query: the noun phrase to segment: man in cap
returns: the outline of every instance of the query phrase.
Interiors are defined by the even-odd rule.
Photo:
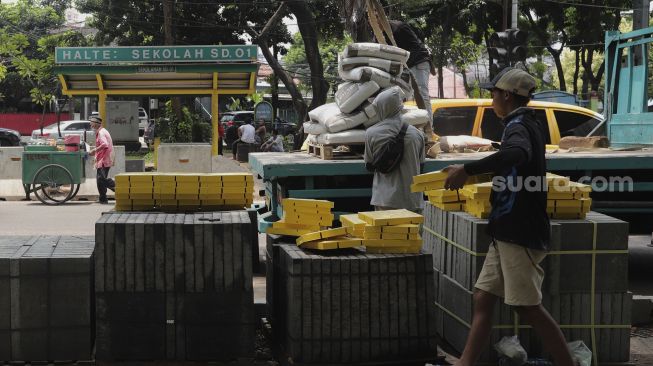
[[[95,147],[89,151],[89,155],[94,156],[95,157],[96,179],[97,187],[99,194],[99,198],[98,203],[104,204],[108,204],[107,193],[107,189],[115,190],[115,183],[108,175],[110,168],[114,163],[114,150],[111,136],[107,130],[102,125],[102,118],[94,116],[90,118],[91,126],[96,134],[96,138]]]
[[[559,326],[541,304],[542,297],[541,288],[544,276],[540,263],[545,258],[549,243],[550,229],[546,208],[545,128],[542,121],[537,120],[533,110],[527,107],[536,85],[535,79],[524,71],[513,68],[506,68],[489,83],[481,85],[492,92],[492,105],[497,116],[501,118],[505,126],[499,151],[483,159],[462,165],[452,165],[444,169],[448,174],[444,187],[452,190],[461,188],[469,176],[484,173],[493,173],[493,190],[490,198],[492,209],[489,217],[488,232],[493,241],[489,249],[481,272],[475,285],[473,321],[464,351],[457,365],[474,365],[489,339],[494,306],[498,298],[502,297],[507,305],[513,306],[522,318],[531,325],[544,341],[546,348],[558,366],[573,366],[574,362]]]
[[[423,195],[419,193],[410,193],[410,186],[413,176],[420,174],[421,166],[425,159],[425,153],[424,148],[425,142],[423,133],[412,126],[404,125],[400,119],[400,113],[403,107],[404,94],[399,87],[394,86],[383,91],[375,98],[372,104],[375,106],[381,121],[367,129],[365,133],[365,143],[364,160],[370,170],[374,170],[373,187],[371,203],[377,210],[394,209],[407,209],[415,211],[421,210],[423,203]],[[403,129],[403,144],[401,152],[397,151],[387,154],[383,153],[395,138],[401,138],[401,130]],[[396,159],[394,166],[390,171],[384,172],[371,167],[375,162],[386,162],[390,159]]]

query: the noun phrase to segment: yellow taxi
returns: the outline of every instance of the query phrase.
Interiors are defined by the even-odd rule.
[[[500,141],[502,136],[504,126],[493,111],[491,99],[434,99],[431,101],[433,114],[433,127],[434,133],[440,136],[467,135],[482,137],[494,141]],[[540,121],[546,121],[546,126],[548,130],[547,144],[558,144],[561,137],[570,136],[585,136],[604,120],[602,115],[586,108],[561,103],[538,101],[531,101],[528,106],[535,110],[536,116]],[[594,135],[605,135],[603,131],[599,131]],[[601,129],[605,128],[604,124]]]

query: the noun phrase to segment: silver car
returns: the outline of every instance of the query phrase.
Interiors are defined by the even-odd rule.
[[[95,145],[95,131],[91,128],[90,121],[86,120],[70,120],[66,121],[60,121],[60,127],[61,135],[59,135],[56,122],[43,128],[43,134],[41,134],[41,129],[36,129],[32,131],[31,140],[44,139],[49,139],[51,138],[58,139],[68,135],[80,135],[82,141],[86,141],[88,144]]]

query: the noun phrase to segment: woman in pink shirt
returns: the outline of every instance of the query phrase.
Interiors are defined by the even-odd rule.
[[[110,178],[108,176],[109,171],[114,162],[113,163],[114,150],[111,136],[107,130],[101,126],[102,120],[98,117],[90,117],[91,127],[95,130],[96,136],[96,140],[95,147],[89,151],[89,155],[95,156],[96,179],[99,196],[98,203],[107,204],[108,200],[106,194],[108,188],[115,192],[115,182]]]

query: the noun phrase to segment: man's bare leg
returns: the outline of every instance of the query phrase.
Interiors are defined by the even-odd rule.
[[[563,334],[557,322],[553,319],[545,308],[541,305],[529,306],[515,307],[521,317],[525,320],[532,326],[543,341],[545,349],[552,355],[556,366],[574,366],[575,364],[566,342]]]
[[[492,322],[493,310],[498,297],[492,294],[482,290],[476,289],[474,293],[474,313],[471,328],[461,357],[455,366],[473,366],[478,359],[483,349],[489,341]]]

